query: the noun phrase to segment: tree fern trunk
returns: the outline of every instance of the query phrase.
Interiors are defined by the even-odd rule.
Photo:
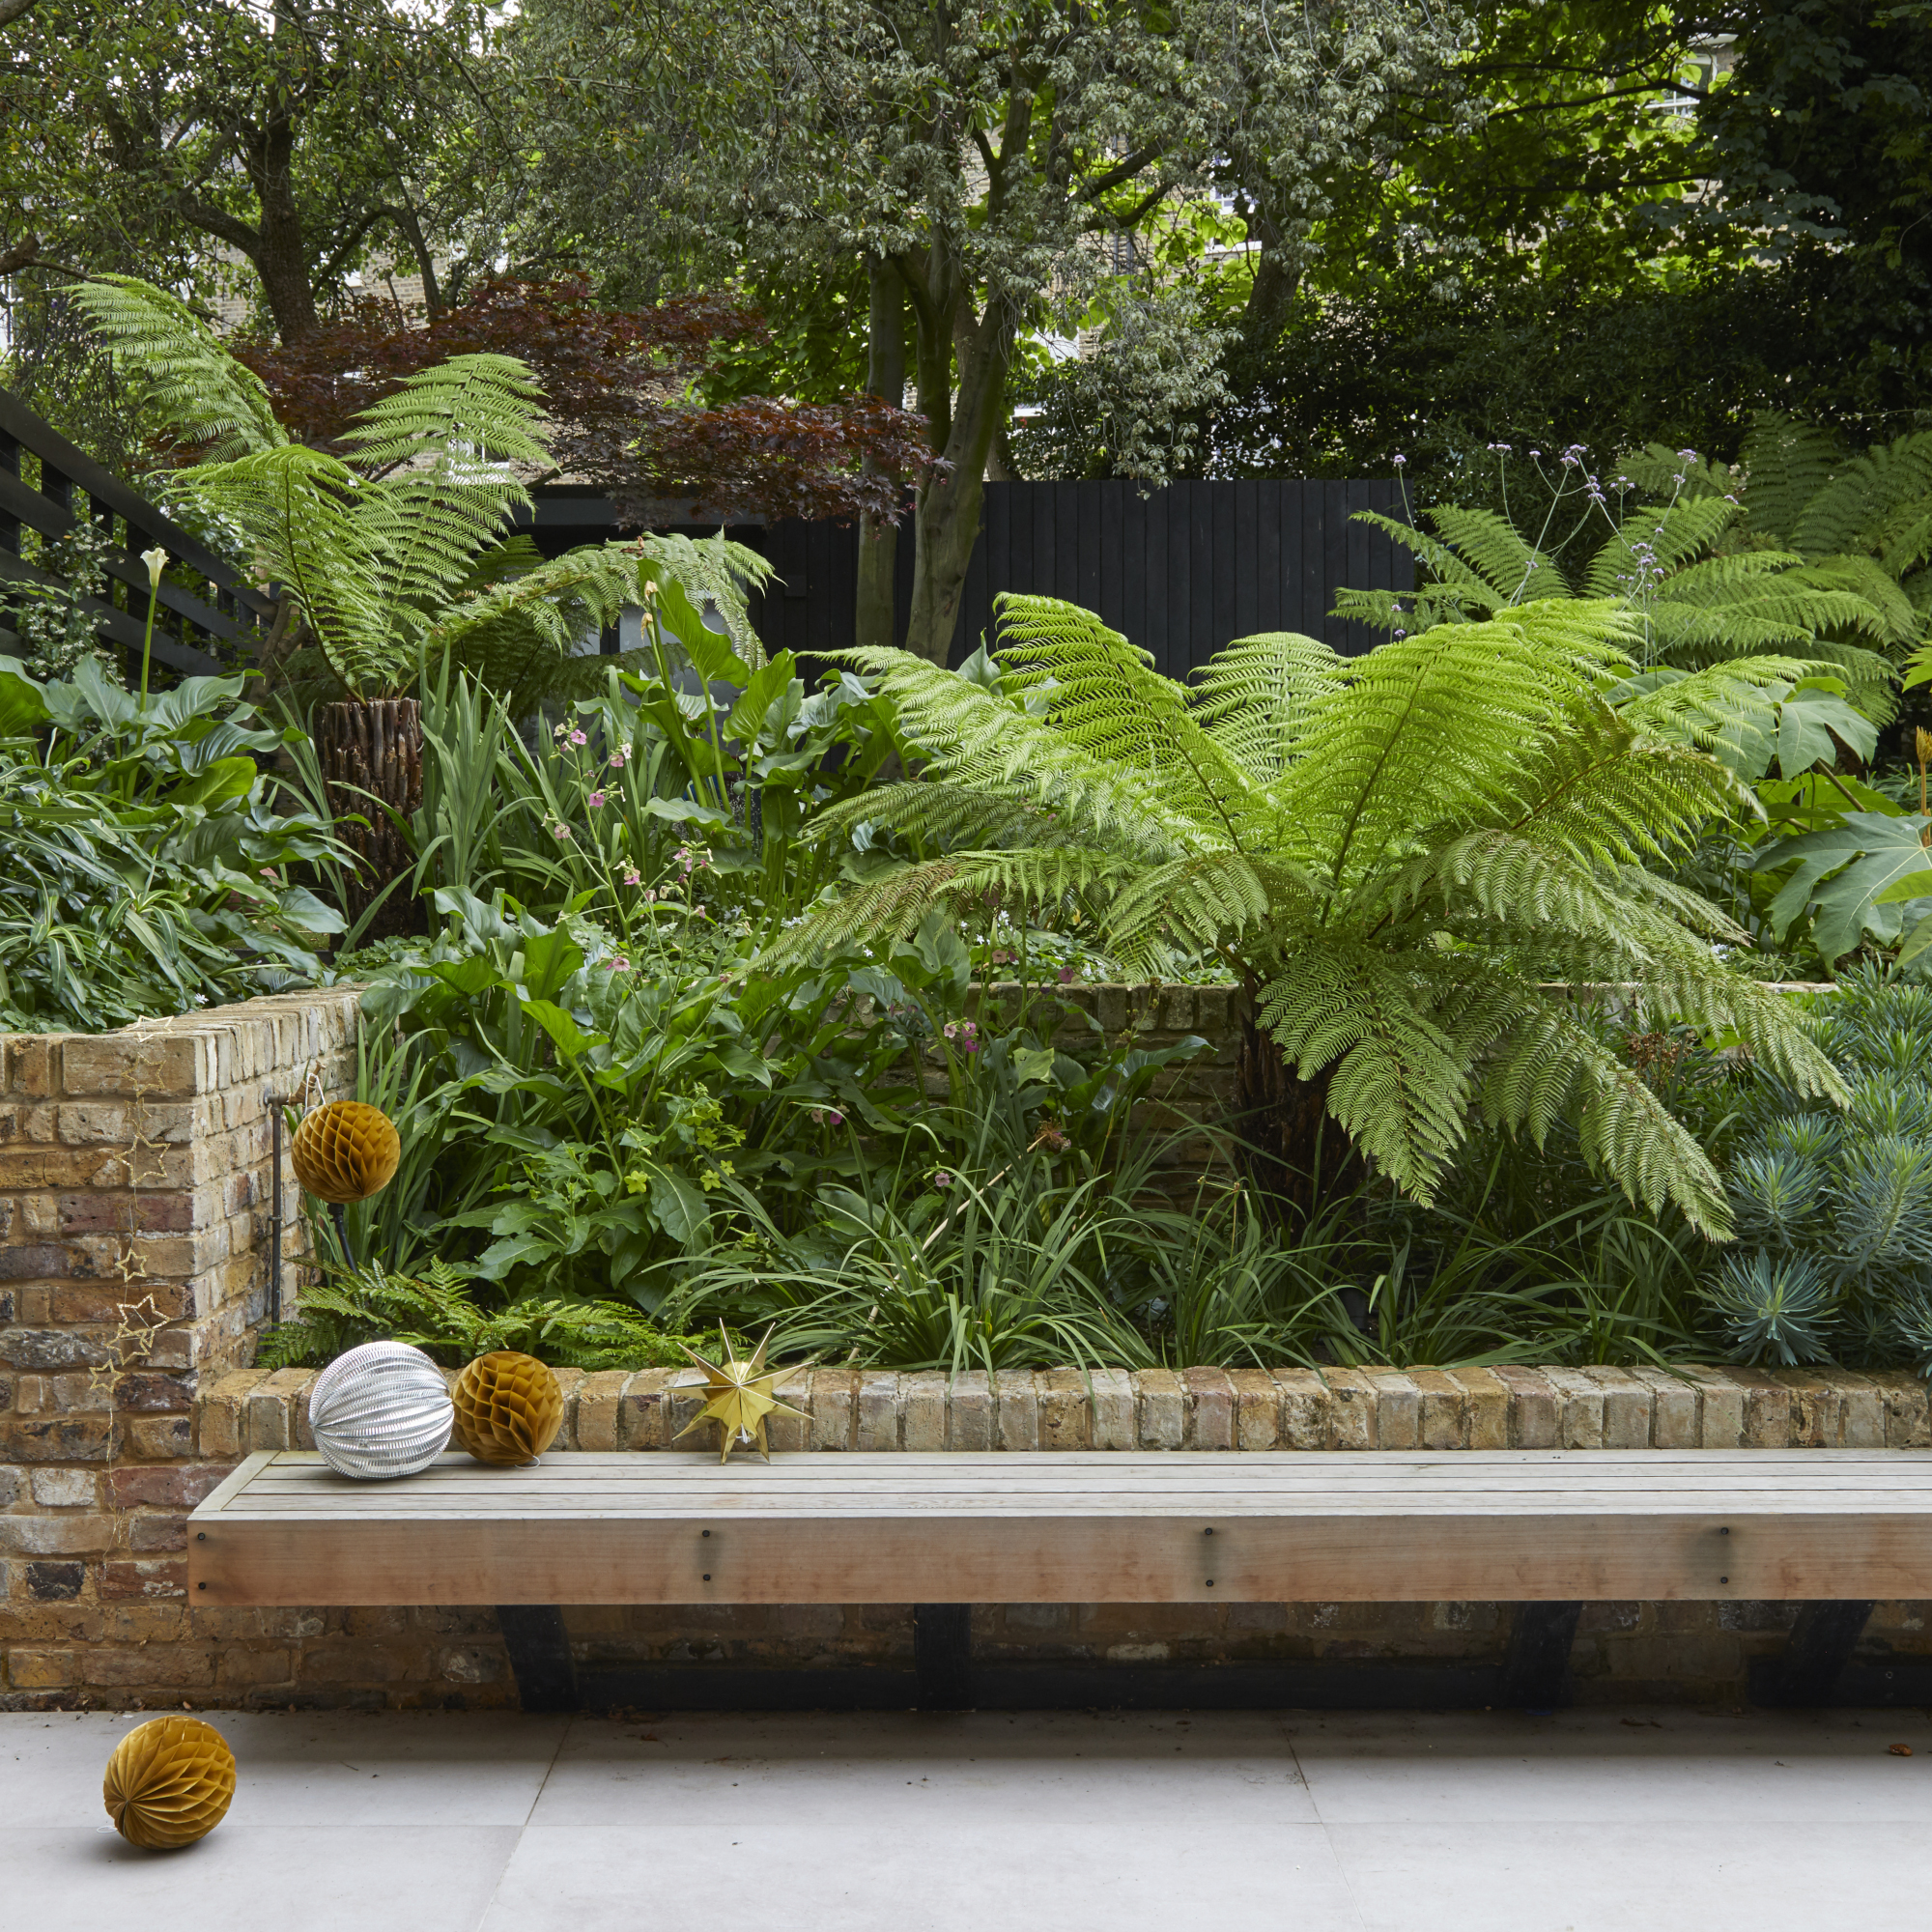
[[[393,698],[368,702],[345,701],[320,706],[316,719],[316,743],[338,837],[357,855],[361,868],[349,887],[350,903],[343,908],[352,927],[392,880],[408,874],[415,862],[411,842],[389,815],[393,812],[407,821],[421,806],[421,720],[416,699]],[[423,931],[420,904],[404,883],[391,891],[362,937],[364,941]]]
[[[1257,1024],[1255,989],[1250,985],[1242,1009],[1236,1067],[1236,1128],[1242,1141],[1241,1159],[1247,1178],[1274,1214],[1292,1229],[1305,1225],[1324,1202],[1362,1177],[1362,1162],[1348,1133],[1327,1112],[1328,1072],[1304,1082],[1288,1064],[1274,1039]]]

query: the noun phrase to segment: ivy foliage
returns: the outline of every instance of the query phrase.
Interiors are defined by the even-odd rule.
[[[1560,1119],[1575,1121],[1585,1155],[1636,1200],[1676,1202],[1696,1226],[1720,1234],[1729,1221],[1720,1182],[1698,1143],[1577,1017],[1552,981],[1632,981],[1650,1009],[1736,1036],[1804,1094],[1835,1101],[1843,1086],[1778,998],[1725,965],[1713,947],[1747,943],[1726,916],[1663,875],[1710,816],[1752,809],[1749,796],[1719,761],[1618,712],[1606,697],[1633,675],[1637,627],[1608,600],[1543,599],[1346,660],[1305,636],[1268,635],[1232,643],[1185,689],[1091,613],[1043,597],[1004,598],[998,690],[888,650],[848,654],[897,708],[902,735],[929,757],[923,775],[822,814],[828,837],[889,823],[915,851],[868,875],[785,936],[781,951],[912,930],[935,904],[1084,899],[1096,905],[1107,949],[1131,965],[1165,940],[1216,951],[1251,984],[1264,1024],[1301,1081],[1324,1081],[1327,1109],[1386,1177],[1423,1203],[1433,1197],[1474,1114],[1542,1141]]]

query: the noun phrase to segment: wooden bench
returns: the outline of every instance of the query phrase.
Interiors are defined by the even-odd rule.
[[[1765,1703],[1932,1703],[1932,1663],[1852,1664],[1851,1654],[1875,1601],[1932,1598],[1932,1451],[1679,1452],[827,1454],[720,1465],[709,1455],[566,1453],[522,1470],[490,1469],[454,1454],[408,1481],[364,1485],[339,1478],[312,1452],[251,1455],[191,1516],[189,1598],[204,1605],[497,1605],[525,1708],[917,1707],[1555,1705],[1582,1604],[1598,1601],[1790,1600],[1804,1604],[1782,1658],[1759,1662],[1752,1693]],[[975,1663],[968,1635],[974,1603],[1473,1602],[1518,1605],[1509,1650],[1499,1663],[1234,1663],[1173,1666]],[[915,1603],[915,1669],[781,1670],[673,1664],[575,1673],[560,1605],[799,1605]]]

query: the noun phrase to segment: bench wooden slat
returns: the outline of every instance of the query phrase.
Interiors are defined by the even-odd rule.
[[[1047,1453],[1023,1457],[890,1454],[782,1457],[768,1466],[682,1454],[558,1455],[530,1469],[498,1472],[453,1456],[408,1482],[361,1486],[337,1477],[313,1454],[255,1455],[193,1513],[189,1545],[191,1598],[204,1605],[586,1603],[1150,1602],[1902,1598],[1932,1595],[1932,1453],[1807,1450],[1792,1452],[1459,1452],[1437,1456]]]

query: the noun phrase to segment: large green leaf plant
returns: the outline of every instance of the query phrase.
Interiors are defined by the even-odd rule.
[[[71,680],[36,681],[14,660],[0,658],[0,835],[9,855],[0,869],[0,1028],[92,1031],[278,988],[318,975],[317,944],[342,927],[341,916],[291,873],[338,855],[327,818],[303,810],[258,759],[284,750],[290,733],[268,724],[242,696],[243,677],[195,678],[143,702],[89,659],[79,661]]]

